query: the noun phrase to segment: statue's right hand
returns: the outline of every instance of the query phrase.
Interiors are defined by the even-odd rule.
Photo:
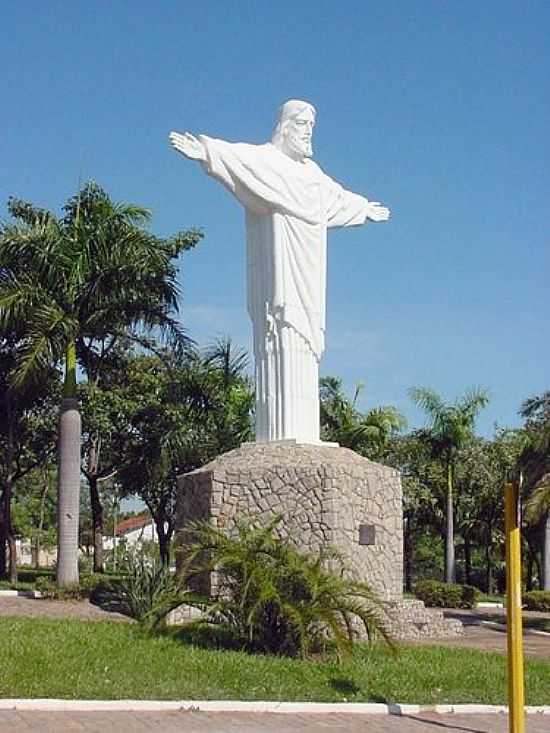
[[[172,131],[169,136],[170,141],[173,148],[184,155],[189,159],[202,161],[206,160],[206,152],[204,147],[200,140],[190,133],[186,132],[182,134]]]

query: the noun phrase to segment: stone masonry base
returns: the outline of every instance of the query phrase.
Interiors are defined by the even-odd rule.
[[[418,638],[429,634],[429,612],[413,603],[414,611],[402,601],[403,553],[401,482],[395,470],[370,461],[348,449],[330,445],[304,445],[289,441],[269,443],[249,443],[222,455],[200,469],[178,477],[178,492],[176,512],[176,554],[181,558],[185,557],[186,529],[190,522],[205,521],[230,532],[238,519],[265,524],[276,515],[282,516],[277,530],[281,536],[290,537],[299,550],[314,552],[322,547],[333,546],[343,555],[354,579],[368,582],[382,600],[393,603],[388,608],[389,627],[395,638]],[[210,594],[212,578],[206,575],[194,589]],[[433,635],[445,635],[441,619],[432,617]],[[418,621],[411,620],[415,613]]]

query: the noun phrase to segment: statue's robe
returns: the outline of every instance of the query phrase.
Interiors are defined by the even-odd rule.
[[[358,225],[365,223],[371,205],[366,198],[346,190],[328,176],[310,159],[295,161],[270,143],[259,145],[227,142],[202,135],[200,139],[208,157],[202,164],[205,171],[220,182],[236,197],[246,210],[248,288],[248,311],[253,324],[256,388],[256,441],[295,439],[299,442],[314,443],[319,441],[319,362],[324,350],[325,328],[326,258],[327,228]]]

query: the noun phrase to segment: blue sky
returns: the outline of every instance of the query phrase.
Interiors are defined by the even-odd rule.
[[[363,407],[395,403],[414,425],[423,422],[406,395],[412,385],[431,386],[450,400],[473,384],[489,388],[493,398],[478,425],[488,435],[494,423],[514,426],[522,399],[549,388],[550,343],[548,322],[550,151],[550,96],[548,92],[550,5],[546,0],[518,2],[506,0],[422,0],[269,2],[265,1],[143,2],[34,1],[3,6],[0,33],[0,74],[3,113],[0,124],[0,214],[10,194],[56,210],[87,178],[97,180],[114,198],[146,205],[153,211],[153,231],[164,235],[193,225],[204,228],[204,242],[181,260],[182,320],[193,337],[202,344],[225,332],[249,348],[250,330],[245,310],[244,225],[240,206],[196,166],[171,152],[166,135],[172,129],[202,132],[232,140],[263,142],[269,137],[278,105],[287,98],[304,98],[316,104],[315,158],[328,173],[351,189],[391,206],[392,222],[332,233],[329,246],[328,337],[322,373],[342,376],[349,392],[359,380],[365,383]]]

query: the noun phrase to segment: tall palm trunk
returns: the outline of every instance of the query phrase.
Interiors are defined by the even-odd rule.
[[[453,490],[453,467],[452,460],[449,459],[447,465],[447,485],[446,508],[446,531],[445,566],[445,581],[448,583],[454,583],[456,579],[456,569],[454,539],[454,513]]]
[[[58,534],[57,581],[59,587],[79,582],[78,567],[78,541],[81,455],[81,422],[76,387],[76,348],[73,341],[67,348],[64,393],[60,411],[58,455]]]

